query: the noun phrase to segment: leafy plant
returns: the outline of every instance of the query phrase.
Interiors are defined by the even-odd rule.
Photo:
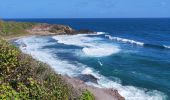
[[[15,47],[11,45],[5,41],[1,39],[0,40],[0,89],[0,99],[40,99],[44,100],[43,99],[68,100],[73,100],[73,98],[79,98],[74,95],[73,88],[64,81],[61,76],[52,71],[49,66],[34,59],[27,55],[23,54]]]
[[[37,24],[35,23],[30,23],[26,22],[28,23],[24,22],[10,22],[0,21],[0,35],[3,36],[15,35],[20,34],[28,34],[28,32],[26,30],[33,27],[33,26]]]
[[[1,20],[0,21],[0,100],[11,100],[9,99],[16,100],[28,100],[26,99],[47,100],[49,99],[52,100],[95,100],[93,94],[92,94],[87,90],[83,92],[81,96],[80,96],[78,92],[77,94],[73,87],[63,80],[62,76],[55,73],[48,65],[38,61],[27,55],[22,53],[19,49],[5,41],[5,40],[1,39],[1,37],[11,36],[15,36],[19,34],[29,34],[26,30],[33,27],[37,23],[30,23],[10,22],[5,22]]]
[[[92,93],[87,90],[85,90],[82,94],[80,98],[80,100],[95,100],[95,98]]]

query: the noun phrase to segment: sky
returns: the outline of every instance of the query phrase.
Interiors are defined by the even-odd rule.
[[[170,0],[0,0],[0,18],[153,18],[170,17]]]

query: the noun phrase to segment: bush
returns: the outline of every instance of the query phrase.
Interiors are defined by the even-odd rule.
[[[74,91],[72,87],[65,82],[60,75],[56,74],[51,70],[49,66],[45,64],[35,60],[29,56],[21,53],[17,48],[11,45],[5,41],[0,39],[0,89],[0,99],[46,99],[65,100],[74,100],[72,99],[77,98],[79,97],[74,95]]]
[[[16,35],[21,34],[25,34],[29,33],[25,30],[31,28],[35,25],[37,25],[35,23],[31,23],[17,22],[8,22],[0,21],[0,34],[1,36]]]
[[[3,37],[10,36],[14,36],[22,34],[27,34],[29,33],[25,30],[31,28],[37,23],[29,23],[9,22],[5,22],[0,20],[0,100],[7,100],[11,99],[13,100],[24,99],[24,100],[28,99],[49,100],[47,99],[54,100],[79,100],[77,99],[84,100],[94,100],[94,96],[87,90],[83,92],[81,96],[73,89],[73,87],[68,84],[63,80],[61,76],[52,71],[49,66],[41,62],[37,61],[31,57],[27,55],[22,53],[19,49],[5,41],[1,39],[2,35]],[[55,29],[50,31],[54,31],[57,29],[53,28]]]
[[[95,98],[92,93],[87,90],[85,90],[82,94],[80,98],[80,100],[95,100]]]

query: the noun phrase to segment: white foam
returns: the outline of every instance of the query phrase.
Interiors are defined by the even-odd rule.
[[[111,55],[119,52],[121,50],[119,49],[118,48],[118,47],[110,45],[100,45],[102,46],[92,47],[86,47],[82,49],[84,50],[82,50],[86,55],[94,57],[102,57]]]
[[[144,91],[148,91],[146,89],[134,87],[135,86],[122,86],[119,82],[115,82],[110,80],[105,77],[101,76],[100,79],[99,81],[98,79],[98,84],[90,83],[87,84],[90,85],[91,85],[102,88],[112,88],[118,90],[118,91],[120,94],[121,95],[124,97],[125,97],[126,100],[166,100],[166,95],[165,95],[161,92],[155,90],[146,92]]]
[[[97,32],[97,35],[107,34],[105,32]]]
[[[77,34],[79,35],[66,35],[54,36],[53,38],[59,42],[57,43],[62,43],[68,45],[72,45],[76,46],[83,47],[82,51],[88,56],[95,57],[102,57],[111,55],[119,52],[121,50],[118,47],[113,45],[114,44],[105,43],[101,42],[102,38],[96,37],[88,37],[87,35],[81,34]]]
[[[140,42],[128,39],[117,37],[113,37],[109,35],[104,35],[107,37],[111,40],[120,41],[121,42],[133,44],[143,46],[145,44],[142,42]]]
[[[102,62],[100,61],[97,62],[101,65],[99,66],[103,66]]]
[[[89,75],[93,73],[92,69],[88,68],[85,68],[82,72],[82,74]]]
[[[33,37],[29,37],[27,38],[20,39],[16,41],[17,43],[21,44],[23,43],[27,45],[28,46],[24,47],[21,45],[20,44],[20,48],[24,53],[29,54],[34,58],[45,63],[49,64],[56,72],[61,74],[64,75],[68,75],[71,77],[73,77],[77,75],[78,74],[90,74],[94,76],[99,79],[98,82],[98,84],[91,83],[87,83],[87,84],[96,86],[97,87],[112,88],[117,89],[120,94],[127,100],[165,100],[165,95],[157,90],[145,92],[145,89],[139,88],[132,86],[123,86],[120,81],[112,81],[101,75],[97,72],[95,71],[91,68],[87,67],[87,66],[80,63],[75,64],[77,65],[71,63],[71,62],[65,60],[61,60],[56,56],[54,56],[54,53],[58,52],[56,50],[54,51],[50,49],[42,49],[43,46],[47,46],[53,44],[44,39]]]
[[[112,81],[105,77],[101,75],[96,72],[95,72],[91,69],[88,68],[86,69],[82,72],[86,72],[83,74],[90,74],[96,77],[97,79],[98,77],[98,84],[92,83],[93,82],[88,82],[85,84],[90,85],[100,88],[112,88],[118,90],[118,91],[120,94],[121,95],[124,97],[125,97],[126,100],[166,100],[167,96],[161,92],[160,92],[156,90],[148,90],[143,88],[139,88],[132,86],[125,86],[121,85],[121,81],[119,79],[115,79],[115,81]]]
[[[46,40],[40,38],[32,37],[27,37],[29,38],[25,38],[17,40],[16,42],[20,44],[23,43],[27,45],[28,46],[24,47],[20,46],[20,48],[24,53],[29,54],[34,58],[38,60],[48,64],[56,71],[60,74],[64,74],[69,76],[73,76],[81,70],[81,68],[80,68],[75,65],[71,64],[67,61],[65,61],[58,59],[58,57],[53,56],[53,54],[54,52],[49,49],[45,50],[46,49],[40,49],[44,46],[52,44],[50,43],[45,43]],[[74,70],[75,72],[71,71]],[[56,50],[55,52],[57,52]]]
[[[170,49],[170,46],[168,46],[164,45],[165,48]]]
[[[76,35],[61,35],[51,37],[58,41],[58,43],[62,43],[68,45],[73,45],[82,47],[89,46],[93,46],[93,44],[92,43],[88,43],[90,42],[98,40],[100,40],[100,38],[95,38],[87,37],[87,36],[83,34],[80,34]]]

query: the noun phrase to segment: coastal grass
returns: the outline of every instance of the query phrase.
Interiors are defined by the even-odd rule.
[[[23,22],[19,22],[5,21],[0,20],[0,36],[3,37],[1,36],[6,37],[17,36],[29,34],[27,31],[27,29],[29,29],[35,26],[37,23]]]

